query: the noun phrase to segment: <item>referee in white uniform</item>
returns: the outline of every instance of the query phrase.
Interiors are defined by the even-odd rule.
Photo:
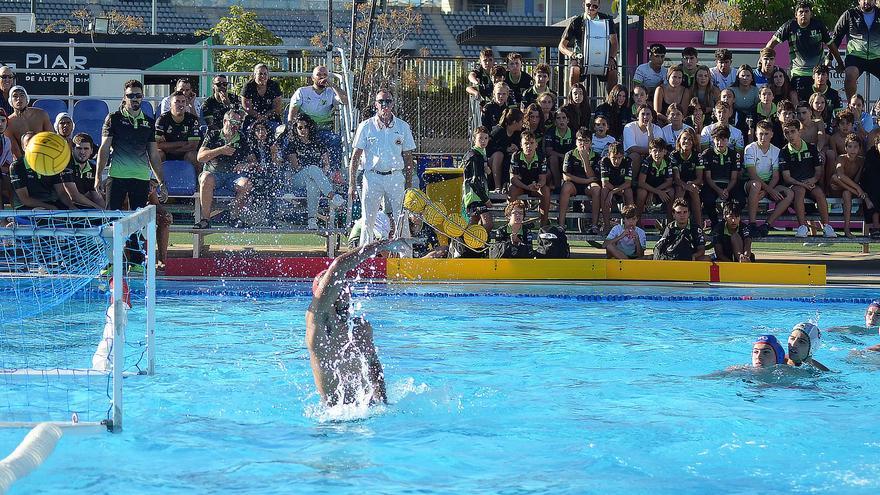
[[[354,149],[350,166],[349,204],[353,204],[356,187],[357,172],[363,155],[363,166],[364,174],[361,194],[364,225],[373,226],[383,198],[390,207],[397,232],[404,237],[409,237],[408,220],[400,222],[405,189],[411,187],[412,182],[413,164],[412,152],[415,148],[414,139],[409,125],[404,121],[395,117],[393,113],[394,95],[388,90],[382,89],[375,95],[376,115],[359,123],[354,139]],[[365,227],[361,232],[359,245],[363,246],[372,242],[374,229]],[[403,225],[397,226],[397,221]]]

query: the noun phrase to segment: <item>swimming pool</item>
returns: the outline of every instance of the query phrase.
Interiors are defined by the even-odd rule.
[[[876,493],[880,485],[879,400],[875,391],[880,362],[851,352],[880,341],[876,333],[825,333],[817,358],[836,372],[823,374],[802,370],[780,370],[771,374],[717,373],[731,365],[748,363],[754,336],[772,331],[783,340],[797,321],[818,317],[821,328],[861,323],[866,300],[876,294],[866,289],[690,288],[675,286],[486,285],[374,286],[354,301],[372,322],[387,379],[390,405],[367,412],[327,413],[318,404],[304,343],[305,284],[171,284],[160,287],[157,375],[128,378],[125,385],[125,431],[118,435],[65,435],[55,453],[36,473],[18,483],[11,493],[518,493],[740,493],[795,492]],[[10,452],[26,432],[0,430],[0,456]]]

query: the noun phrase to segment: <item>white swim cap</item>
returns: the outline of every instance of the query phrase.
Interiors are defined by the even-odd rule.
[[[8,95],[8,102],[11,107],[13,102],[12,96],[15,92],[20,91],[24,93],[26,100],[26,105],[29,104],[29,98],[28,94],[26,90],[23,86],[17,85],[11,88]]]
[[[806,334],[810,342],[808,357],[812,357],[819,346],[821,342],[821,332],[817,325],[807,322],[803,322],[793,326],[792,332],[799,330]]]

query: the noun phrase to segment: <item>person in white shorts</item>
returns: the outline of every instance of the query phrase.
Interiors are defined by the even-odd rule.
[[[361,195],[362,215],[366,225],[373,225],[383,199],[391,210],[393,221],[397,224],[400,217],[405,191],[412,184],[413,162],[412,152],[415,148],[414,139],[409,125],[401,119],[395,117],[393,113],[394,96],[389,89],[378,90],[375,100],[376,115],[360,123],[355,134],[349,176],[350,183],[349,192],[350,205],[352,204],[356,191],[357,172],[363,156],[363,179]],[[361,229],[360,245],[365,246],[374,240],[372,229]],[[405,237],[409,236],[408,222],[400,222],[398,232]]]

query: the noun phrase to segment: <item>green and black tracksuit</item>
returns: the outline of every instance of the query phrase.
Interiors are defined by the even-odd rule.
[[[839,47],[844,37],[848,38],[846,50],[845,66],[856,66],[861,72],[868,72],[876,77],[880,77],[880,21],[880,9],[875,7],[868,15],[873,15],[873,21],[869,27],[865,20],[865,14],[858,8],[852,8],[845,11],[840,17],[833,31],[832,42]]]
[[[489,194],[488,181],[485,170],[487,158],[486,157],[486,150],[482,148],[474,147],[463,156],[461,164],[463,171],[463,190],[462,203],[468,215],[471,216],[481,214],[484,210],[489,199]]]

